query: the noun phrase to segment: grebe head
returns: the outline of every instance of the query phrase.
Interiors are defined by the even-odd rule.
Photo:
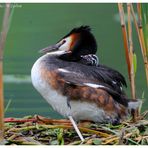
[[[89,26],[80,26],[82,27],[75,28],[73,29],[59,41],[54,45],[49,46],[41,50],[42,53],[47,53],[52,52],[59,51],[59,53],[63,53],[63,57],[62,55],[61,58],[65,59],[67,58],[73,60],[79,59],[82,55],[95,54],[97,50],[97,44],[95,38],[91,32],[91,30]]]

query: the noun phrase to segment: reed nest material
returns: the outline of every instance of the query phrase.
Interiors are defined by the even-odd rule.
[[[78,123],[78,126],[82,134],[85,139],[86,140],[82,143],[78,136],[69,120],[63,119],[58,120],[56,119],[51,119],[43,117],[38,115],[25,117],[23,118],[5,118],[5,145],[148,145],[148,120],[146,120],[146,116],[148,115],[148,111],[145,112],[139,116],[136,122],[134,123],[130,119],[126,121],[125,121],[118,125],[104,124],[98,124],[87,121]]]

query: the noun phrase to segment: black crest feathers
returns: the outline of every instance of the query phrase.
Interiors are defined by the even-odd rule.
[[[90,26],[82,26],[75,28],[69,33],[75,33],[86,32],[84,31],[89,32],[91,31],[91,30]]]

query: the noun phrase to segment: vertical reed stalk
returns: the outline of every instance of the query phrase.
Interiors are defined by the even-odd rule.
[[[3,90],[3,51],[5,43],[8,30],[9,23],[10,9],[10,4],[6,4],[4,16],[3,20],[2,31],[0,37],[0,143],[2,143],[4,138],[4,105]]]
[[[129,55],[128,43],[127,32],[125,21],[123,5],[122,3],[118,3],[118,6],[120,18],[122,30],[123,38],[124,46],[125,50],[126,60],[128,68],[128,74],[130,82],[131,82],[131,74],[130,76],[131,65]]]
[[[131,84],[131,89],[132,99],[136,99],[135,84],[135,78],[134,65],[133,61],[135,60],[133,60],[134,54],[133,44],[132,35],[132,31],[131,16],[131,4],[127,4],[128,21],[128,31],[129,47],[129,54],[131,66],[130,73],[131,77],[131,81],[130,86]],[[137,117],[139,113],[138,114],[138,110],[134,110],[132,113],[134,123],[136,121],[136,117]]]
[[[148,31],[148,23],[147,21],[148,17],[147,19],[148,14],[148,10],[144,13],[147,13],[146,17],[145,15],[145,20],[143,17],[144,22],[142,24],[142,6],[141,5],[143,4],[138,3],[137,6],[138,20],[138,26],[142,31],[141,32],[143,33],[141,33],[144,39],[144,30],[145,28],[146,35],[148,35],[146,31]],[[146,38],[145,40],[143,39],[144,44],[145,42],[145,47],[147,54],[147,60],[148,58],[148,39],[147,41],[148,37],[147,36],[147,40]]]
[[[136,99],[135,88],[135,75],[134,71],[133,58],[133,53],[134,55],[133,51],[134,51],[133,49],[132,34],[131,17],[131,11],[130,4],[127,4],[128,18],[128,38],[127,36],[127,32],[124,16],[124,11],[123,6],[122,4],[118,4],[119,11],[121,23],[123,36],[125,50],[126,56],[126,60],[128,68],[128,71],[130,83],[131,91],[132,99]],[[136,121],[137,113],[138,115],[137,109],[136,111],[132,111],[133,121]]]
[[[145,67],[146,76],[147,84],[148,86],[148,61],[146,47],[144,41],[144,37],[142,27],[141,15],[140,6],[138,6],[138,11],[137,9],[138,13],[138,22],[137,24],[136,18],[133,7],[131,4],[131,9],[132,15],[134,19],[134,22],[138,36],[141,49],[142,54]]]
[[[133,56],[134,52],[133,48],[132,33],[131,17],[131,9],[130,5],[132,4],[127,4],[127,8],[128,18],[128,31],[129,45],[129,56],[131,67],[130,71],[131,83],[130,82],[131,88],[132,98],[135,99],[136,99],[135,86],[135,75],[133,61]]]

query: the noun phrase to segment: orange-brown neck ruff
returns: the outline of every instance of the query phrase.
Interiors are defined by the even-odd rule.
[[[75,33],[71,35],[70,34],[71,39],[71,43],[70,46],[69,51],[73,50],[76,43],[79,42],[80,38],[80,33]]]

